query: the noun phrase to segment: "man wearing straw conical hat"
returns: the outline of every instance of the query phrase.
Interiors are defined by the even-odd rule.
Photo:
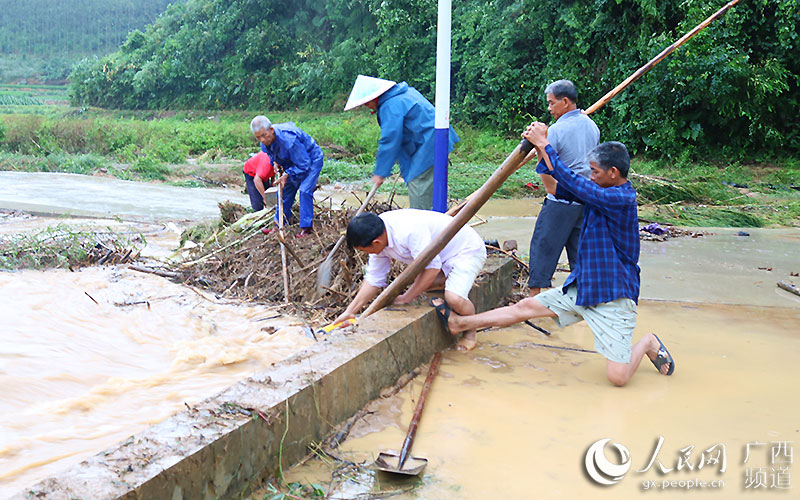
[[[372,182],[377,185],[381,185],[386,177],[390,176],[395,163],[399,164],[401,174],[408,187],[410,208],[432,210],[435,112],[434,106],[420,93],[405,82],[398,83],[359,74],[344,109],[349,110],[362,105],[376,113],[381,132]],[[449,132],[449,153],[460,139],[451,126]]]

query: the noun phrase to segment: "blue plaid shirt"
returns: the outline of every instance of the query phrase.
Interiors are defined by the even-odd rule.
[[[640,252],[636,192],[629,181],[620,186],[603,188],[588,179],[578,176],[562,163],[556,151],[549,145],[545,147],[554,169],[551,173],[558,182],[558,186],[585,204],[584,217],[581,230],[577,264],[561,288],[565,292],[573,283],[577,288],[577,305],[590,306],[626,297],[638,303],[640,284],[638,260]]]

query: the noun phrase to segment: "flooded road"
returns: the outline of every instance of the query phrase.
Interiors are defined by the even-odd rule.
[[[122,266],[85,269],[75,273],[62,270],[0,273],[0,315],[3,319],[0,358],[0,498],[5,498],[19,489],[81,460],[180,410],[218,392],[233,383],[299,351],[311,344],[297,321],[280,315],[280,310],[224,303],[159,277],[139,273]]]
[[[765,444],[751,463],[768,471],[769,442],[799,441],[796,358],[800,355],[800,298],[777,289],[774,282],[800,270],[800,228],[747,230],[749,236],[738,236],[739,229],[711,229],[713,236],[642,243],[642,298],[637,335],[657,331],[677,360],[675,377],[660,377],[646,360],[629,386],[618,390],[606,382],[602,356],[546,346],[592,349],[588,328],[582,323],[554,331],[552,339],[523,326],[479,334],[480,347],[466,355],[448,351],[427,405],[413,453],[431,459],[421,482],[396,482],[378,476],[383,489],[416,488],[400,498],[577,498],[639,498],[645,480],[715,477],[712,469],[641,474],[660,435],[665,439],[659,457],[665,467],[675,467],[680,449],[695,445],[693,459],[718,442],[726,444],[728,464],[723,491],[707,492],[714,498],[754,497],[743,486],[747,469],[741,453],[749,441]],[[0,273],[0,498],[124,439],[139,430],[309,345],[298,322],[275,310],[226,304],[160,278],[116,266],[70,273],[66,271]],[[33,174],[10,183],[9,172],[0,172],[0,207],[34,210],[43,213],[100,216],[104,219],[53,219],[30,217],[0,222],[0,234],[31,230],[60,222],[148,234],[145,255],[164,259],[172,254],[186,221],[218,216],[217,202],[228,199],[248,205],[242,193],[114,181],[95,193],[71,177],[57,181],[73,190],[60,198],[42,181],[20,190]],[[372,460],[380,450],[400,448],[423,376],[393,398],[381,401],[344,444],[340,453],[357,461]],[[516,239],[524,259],[541,200],[491,200],[472,223],[485,239]],[[588,446],[605,437],[629,448],[634,466],[621,483],[604,491],[592,485],[581,468]],[[291,471],[288,479],[329,483],[330,470],[313,463]],[[316,195],[335,204],[350,195],[327,186]],[[686,491],[651,493],[682,498]],[[568,274],[556,272],[556,285]],[[274,325],[274,335],[262,329]]]
[[[712,235],[678,238],[660,242],[643,241],[640,262],[643,282],[635,341],[647,332],[657,332],[676,360],[676,374],[671,377],[660,376],[646,359],[626,388],[614,388],[606,381],[604,357],[574,349],[593,350],[591,333],[584,322],[559,331],[549,319],[537,322],[554,333],[549,338],[524,325],[479,333],[479,348],[465,355],[448,350],[429,396],[412,453],[430,460],[421,477],[402,479],[375,472],[371,465],[379,452],[401,448],[425,375],[391,398],[374,402],[337,452],[341,458],[365,465],[360,470],[317,460],[292,469],[285,480],[323,485],[331,499],[388,498],[435,500],[505,498],[598,498],[631,499],[651,496],[683,498],[700,494],[715,499],[793,497],[799,488],[786,475],[800,439],[800,400],[795,395],[800,379],[795,360],[800,356],[800,298],[777,288],[776,280],[799,281],[792,273],[800,273],[800,228],[748,229],[703,228]],[[535,200],[506,200],[498,211],[491,200],[474,227],[485,239],[516,239],[525,261],[539,203]],[[596,485],[586,472],[585,457],[591,444],[606,438],[629,449],[631,468],[622,480],[611,488]],[[621,461],[609,443],[605,455],[613,464]],[[553,284],[562,284],[569,273],[557,271]],[[661,446],[652,465],[648,467],[661,437]],[[717,461],[724,453],[725,471]]]
[[[165,184],[128,181],[112,178],[60,173],[18,172],[0,171],[0,209],[11,209],[47,215],[66,215],[90,217],[116,217],[126,220],[156,221],[163,220],[199,220],[217,217],[219,213],[217,203],[229,200],[249,207],[248,197],[239,190],[229,189],[185,188]]]
[[[676,373],[671,377],[660,376],[646,359],[627,387],[613,388],[605,378],[605,359],[597,354],[554,348],[563,347],[593,350],[591,335],[585,322],[557,331],[549,338],[524,325],[479,334],[480,346],[466,355],[448,350],[428,398],[412,452],[430,461],[421,478],[399,480],[382,473],[331,480],[331,469],[317,460],[291,470],[286,480],[334,486],[331,498],[355,498],[368,491],[414,490],[391,498],[441,500],[556,498],[688,498],[686,480],[723,481],[722,487],[707,487],[701,494],[707,499],[795,497],[797,484],[789,491],[768,487],[775,478],[771,452],[776,443],[792,442],[796,453],[800,431],[800,401],[795,394],[800,378],[795,361],[800,354],[800,309],[652,302],[640,305],[636,341],[645,332],[656,331],[676,359]],[[421,375],[393,398],[376,401],[369,409],[377,413],[366,415],[337,452],[342,458],[370,465],[380,451],[400,449],[425,377]],[[628,447],[632,467],[617,485],[604,488],[591,482],[585,471],[585,455],[590,445],[604,437]],[[712,463],[697,467],[706,450],[721,443],[725,448],[726,470]],[[749,474],[762,468],[767,486],[755,491],[744,486]],[[664,439],[655,464],[644,473],[659,439]],[[680,456],[686,456],[691,464],[676,469]],[[748,462],[744,463],[747,444],[755,441]],[[676,480],[675,488],[660,488],[664,481]],[[658,484],[649,491],[643,490],[652,480]],[[611,448],[605,454],[620,463]],[[551,321],[539,323],[550,329]],[[669,471],[662,474],[659,462]]]

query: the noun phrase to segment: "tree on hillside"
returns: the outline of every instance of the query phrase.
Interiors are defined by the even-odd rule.
[[[81,0],[59,1],[31,0],[0,0],[0,53],[45,56],[73,57],[77,55],[106,54],[117,49],[131,31],[153,23],[173,0]]]

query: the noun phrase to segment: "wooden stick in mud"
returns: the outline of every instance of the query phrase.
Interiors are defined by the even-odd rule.
[[[280,243],[288,251],[290,255],[294,258],[298,265],[303,266],[304,263],[293,249],[288,243],[285,238],[285,236],[282,231],[278,231],[277,235]]]
[[[456,214],[448,225],[428,247],[410,264],[406,268],[368,307],[361,316],[366,317],[389,304],[408,286],[433,258],[449,243],[452,238],[475,214],[506,180],[511,175],[523,164],[528,153],[532,150],[533,146],[529,141],[523,140],[484,184],[474,193],[463,209]]]
[[[488,248],[502,253],[514,260],[519,264],[524,267],[526,271],[529,271],[529,266],[517,256],[511,253],[496,246],[486,244],[485,246]]]
[[[132,270],[140,272],[145,273],[153,274],[161,277],[173,279],[181,277],[180,273],[170,271],[166,271],[154,269],[149,267],[136,265],[129,265],[128,268]]]
[[[286,247],[284,243],[285,239],[283,234],[284,214],[282,201],[282,192],[283,186],[279,186],[277,195],[278,201],[278,211],[279,215],[278,224],[278,234],[281,250],[281,258],[283,279],[285,298],[285,303],[289,304],[289,278],[287,266]]]

